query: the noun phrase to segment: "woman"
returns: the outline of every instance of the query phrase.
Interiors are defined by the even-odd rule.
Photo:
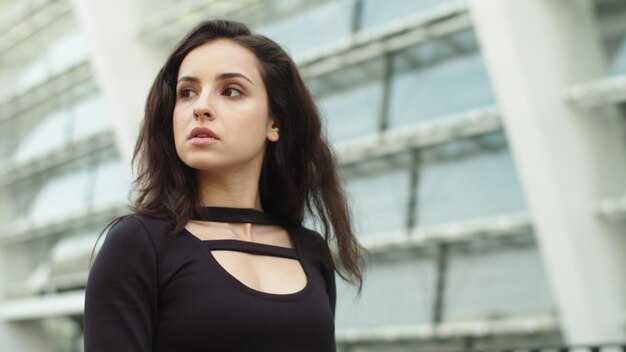
[[[84,324],[85,351],[317,351],[334,351],[335,275],[336,268],[329,242],[334,237],[340,262],[351,278],[340,277],[357,284],[359,296],[362,285],[362,248],[355,239],[344,194],[339,184],[332,154],[321,132],[321,123],[316,107],[293,62],[277,44],[264,36],[254,34],[242,23],[222,20],[202,22],[186,36],[173,51],[156,77],[147,99],[145,115],[132,160],[139,169],[134,183],[137,194],[132,213],[114,220],[90,272],[86,292]],[[321,223],[325,236],[302,226],[306,211]]]

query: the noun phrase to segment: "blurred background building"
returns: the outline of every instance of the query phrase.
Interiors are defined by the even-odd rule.
[[[328,136],[337,152],[353,206],[359,238],[372,255],[367,268],[362,298],[338,277],[336,336],[340,351],[423,351],[559,343],[597,343],[626,340],[626,37],[626,1],[620,0],[388,0],[191,0],[177,1],[1,0],[0,5],[0,345],[2,351],[82,351],[82,308],[89,258],[99,232],[110,219],[127,211],[131,172],[129,162],[148,88],[170,49],[199,19],[226,18],[242,21],[284,46],[295,59],[326,120]]]

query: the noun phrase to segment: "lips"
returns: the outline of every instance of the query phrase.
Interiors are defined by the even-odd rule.
[[[211,129],[204,127],[195,127],[191,132],[188,138],[188,139],[199,138],[210,138],[214,139],[219,140],[219,138]]]

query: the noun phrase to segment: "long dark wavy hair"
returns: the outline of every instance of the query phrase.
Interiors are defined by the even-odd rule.
[[[188,33],[173,50],[154,81],[146,101],[145,114],[133,154],[132,165],[137,170],[132,189],[138,194],[130,209],[134,214],[169,220],[171,226],[167,234],[171,236],[180,233],[189,221],[194,207],[202,206],[194,170],[182,162],[175,149],[172,118],[176,99],[176,84],[179,67],[186,55],[196,47],[220,38],[226,38],[250,50],[257,58],[261,75],[268,90],[268,105],[270,114],[279,126],[281,138],[277,142],[267,143],[259,184],[261,204],[264,211],[291,223],[302,225],[306,212],[322,225],[332,269],[344,279],[356,285],[360,296],[363,280],[363,251],[367,252],[357,241],[354,234],[347,200],[338,178],[335,158],[324,135],[318,110],[293,61],[278,44],[264,36],[252,33],[245,24],[226,20],[211,20],[202,22]],[[347,276],[338,271],[330,249],[330,242],[334,237],[341,265],[347,271]],[[106,225],[98,238],[111,226],[129,214],[117,218]],[[90,260],[91,267],[95,247]]]

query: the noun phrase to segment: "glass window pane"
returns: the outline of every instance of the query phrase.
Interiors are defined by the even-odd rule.
[[[374,255],[371,266],[367,268],[367,278],[363,284],[363,290],[360,298],[356,298],[354,286],[345,283],[341,278],[336,277],[337,291],[336,324],[338,328],[377,327],[384,327],[390,325],[403,325],[428,323],[432,315],[432,305],[434,300],[435,272],[435,261],[432,254],[424,250],[419,251],[407,251],[395,252],[391,255]]]
[[[15,219],[19,213],[18,207],[13,205],[12,193],[9,187],[0,187],[0,230],[9,222]]]
[[[465,31],[402,51],[394,56],[394,76],[391,83],[389,121],[390,128],[400,127],[422,121],[465,111],[469,109],[493,104],[495,100],[481,54],[479,53],[473,32]]]
[[[15,132],[19,130],[19,121],[16,119],[10,119],[5,121],[0,122],[0,164],[3,164],[6,160],[11,158],[17,149],[20,142],[19,133]]]
[[[66,236],[55,243],[50,252],[51,279],[62,278],[68,275],[84,273],[88,271],[90,254],[96,242],[99,231],[93,228],[92,230]],[[103,238],[99,240],[99,246],[101,245]]]
[[[380,103],[382,92],[382,84],[375,82],[369,85],[358,87],[352,90],[338,93],[320,100],[319,101],[320,110],[325,118],[329,139],[333,143],[340,142],[374,133],[379,130]]]
[[[374,133],[379,130],[383,90],[383,61],[379,59],[330,73],[307,82],[326,122],[330,142],[340,142]]]
[[[47,54],[49,62],[51,74],[58,74],[81,61],[86,59],[87,55],[87,49],[82,32],[76,31],[78,32],[72,32],[61,38],[52,46]]]
[[[539,314],[551,311],[553,304],[541,258],[531,234],[526,234],[507,239],[482,239],[450,246],[444,303],[445,320],[461,320]]]
[[[41,183],[37,177],[30,177],[19,180],[23,182],[14,182],[8,187],[0,187],[0,195],[2,199],[0,206],[2,206],[2,211],[0,211],[0,229],[6,226],[5,230],[11,228],[13,224],[21,223],[25,225],[28,221],[29,211],[32,201],[41,187]]]
[[[95,184],[93,190],[93,207],[105,206],[117,202],[127,203],[127,195],[130,188],[131,178],[131,173],[130,166],[126,165],[122,160],[117,159],[110,159],[97,166],[95,177]]]
[[[599,1],[595,2],[596,10],[604,48],[607,59],[607,76],[626,74],[626,25],[623,19],[626,15],[626,2],[619,0],[608,0],[604,1]]]
[[[417,12],[429,9],[446,2],[450,0],[396,0],[392,1],[370,0],[363,0],[361,16],[361,28],[365,29],[387,23],[393,20],[413,15]]]
[[[46,81],[51,76],[57,75],[72,66],[86,59],[87,55],[87,49],[82,32],[70,32],[52,43],[37,59],[24,68],[23,73],[20,75],[15,87],[17,92],[23,92]]]
[[[76,24],[70,11],[53,21],[47,23],[44,30],[40,30],[28,33],[28,37],[14,42],[10,49],[3,52],[3,63],[0,72],[0,79],[2,87],[8,86],[12,89],[4,89],[0,90],[0,96],[3,98],[26,90],[42,82],[47,79],[51,71],[50,59],[49,55],[51,48],[59,39],[64,37],[70,32],[77,30]],[[34,20],[39,15],[33,15]],[[23,31],[26,27],[20,26]],[[10,41],[14,41],[8,37],[6,37]],[[39,21],[45,19],[40,17]],[[67,55],[72,55],[72,53],[67,53]]]
[[[82,213],[87,209],[86,198],[86,193],[89,176],[87,170],[80,169],[49,179],[39,191],[31,205],[30,214],[31,219],[36,223],[44,222]]]
[[[626,74],[626,35],[625,35],[611,59],[608,75],[619,75]]]
[[[43,116],[38,124],[30,131],[25,132],[21,143],[13,156],[14,162],[22,163],[50,152],[61,147],[67,143],[68,117],[67,111],[62,108],[52,112],[47,116]]]
[[[40,57],[31,63],[29,66],[25,67],[22,73],[19,78],[15,83],[14,89],[14,94],[22,93],[39,84],[45,80],[48,76],[49,72],[49,66],[48,68],[46,57]]]
[[[508,148],[505,135],[501,130],[471,138],[454,141],[424,149],[420,155],[420,160],[416,217],[418,226],[424,226],[448,222],[466,220],[503,214],[524,211],[526,207],[516,169]]]
[[[296,56],[307,50],[331,44],[337,40],[351,34],[352,26],[353,0],[339,0],[325,3],[298,13],[293,16],[257,29],[258,33],[268,36],[285,48],[291,56]]]
[[[50,267],[45,260],[49,245],[44,241],[34,241],[24,245],[18,244],[0,247],[0,278],[0,291],[3,296],[21,296],[33,294],[40,292],[46,283]]]
[[[111,128],[110,123],[108,110],[106,105],[99,94],[93,93],[75,104],[72,109],[74,117],[74,123],[72,136],[72,140],[76,141]]]
[[[391,157],[359,163],[345,168],[346,182],[346,187],[355,221],[357,233],[362,236],[367,236],[377,233],[405,229],[407,224],[407,216],[410,191],[410,173],[411,159],[408,153]]]

